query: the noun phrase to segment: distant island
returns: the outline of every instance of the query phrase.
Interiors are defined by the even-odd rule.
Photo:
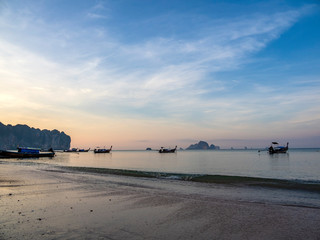
[[[0,149],[16,149],[17,146],[24,147],[33,147],[43,149],[47,149],[51,148],[56,149],[70,149],[71,138],[63,132],[56,130],[49,130],[45,129],[43,130],[32,128],[26,125],[19,124],[15,126],[9,124],[5,125],[0,122]]]
[[[185,149],[188,150],[217,150],[221,148],[219,146],[215,146],[214,144],[209,145],[207,142],[203,141],[199,141],[199,142],[195,144],[191,144],[188,148]]]

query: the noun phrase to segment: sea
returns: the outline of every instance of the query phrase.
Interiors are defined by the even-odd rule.
[[[1,176],[1,165],[6,164],[15,166],[20,165],[47,172],[75,173],[79,176],[94,175],[99,178],[105,175],[107,179],[114,178],[119,179],[118,175],[123,176],[120,181],[124,181],[147,184],[160,187],[164,184],[181,192],[180,186],[188,186],[188,191],[192,191],[196,194],[202,193],[211,194],[216,198],[227,198],[241,201],[264,202],[320,209],[320,149],[291,149],[285,154],[270,154],[266,151],[262,151],[251,149],[245,150],[202,150],[194,151],[182,150],[175,153],[160,153],[156,151],[126,151],[114,150],[110,153],[78,152],[56,152],[56,156],[52,158],[10,159],[0,158],[0,178]],[[190,186],[197,186],[196,188]]]
[[[290,180],[301,181],[320,184],[320,149],[291,149],[285,154],[270,154],[266,151],[253,150],[249,149],[247,150],[193,150],[195,151],[182,150],[175,153],[158,153],[158,151],[136,151],[114,150],[110,153],[101,153],[97,154],[92,151],[88,152],[56,152],[55,158],[23,159],[0,159],[0,162],[20,164],[41,164],[49,166],[64,167],[71,167],[79,169],[94,169],[111,173],[123,174],[132,173],[136,175],[148,173],[154,176],[179,177],[183,176],[185,178],[196,176],[232,176],[282,180]]]

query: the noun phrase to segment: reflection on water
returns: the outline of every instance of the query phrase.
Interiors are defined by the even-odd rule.
[[[272,160],[278,161],[280,158],[281,162],[283,160],[287,160],[288,162],[289,158],[289,155],[291,154],[287,153],[284,153],[280,154],[268,154],[269,158]]]
[[[288,153],[284,153],[286,154],[270,154],[268,155],[270,162],[271,167],[284,166],[286,166],[290,164],[290,154]]]
[[[111,152],[109,153],[99,153],[93,154],[93,159],[96,160],[103,160],[103,161],[107,159],[108,161],[108,159],[111,160],[112,158],[112,154]]]
[[[286,154],[268,154],[270,166],[270,169],[271,171],[279,173],[279,174],[284,173],[288,174],[288,171],[290,171],[290,160],[289,153],[284,153]]]
[[[68,153],[58,152],[55,158],[51,159],[44,158],[33,160],[24,160],[29,162],[33,161],[66,166],[75,166],[99,168],[122,169],[159,172],[176,173],[222,175],[244,176],[274,178],[287,179],[320,180],[320,153],[315,150],[310,151],[300,150],[293,150],[286,154],[275,154],[271,155],[266,152],[259,152],[255,150],[222,150],[218,151],[179,151],[175,153],[161,154],[156,151],[112,151],[112,153],[106,153],[96,154],[92,152],[74,153]],[[9,161],[19,161],[14,159]]]

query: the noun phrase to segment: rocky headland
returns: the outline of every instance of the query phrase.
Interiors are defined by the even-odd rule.
[[[0,122],[0,149],[16,149],[17,146],[24,147],[32,147],[44,149],[50,149],[48,148],[59,149],[70,149],[71,138],[66,134],[57,130],[48,130],[46,129],[42,130],[33,128],[26,125],[22,125],[20,124],[13,126],[9,124],[5,125]]]
[[[195,144],[191,144],[188,148],[185,149],[188,150],[216,150],[220,149],[220,147],[213,144],[212,143],[209,147],[209,144],[207,142],[203,141],[199,141],[199,142]]]

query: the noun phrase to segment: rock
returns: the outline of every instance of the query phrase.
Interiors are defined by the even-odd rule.
[[[218,146],[216,146],[212,144],[209,147],[209,144],[207,142],[203,141],[199,141],[199,142],[195,144],[191,144],[188,148],[185,149],[188,150],[211,150],[220,149],[220,147]]]
[[[209,147],[208,143],[204,141],[199,141],[199,142],[195,144],[191,144],[186,150],[207,150]]]
[[[211,144],[209,147],[210,150],[216,150],[221,148],[218,146],[213,145],[215,144]]]
[[[26,125],[19,124],[15,126],[10,125],[5,125],[0,122],[0,149],[16,149],[17,146],[24,147],[31,147],[40,148],[46,150],[50,148],[57,149],[70,149],[71,138],[63,132],[56,130],[51,131],[46,129],[43,130],[32,128]]]

